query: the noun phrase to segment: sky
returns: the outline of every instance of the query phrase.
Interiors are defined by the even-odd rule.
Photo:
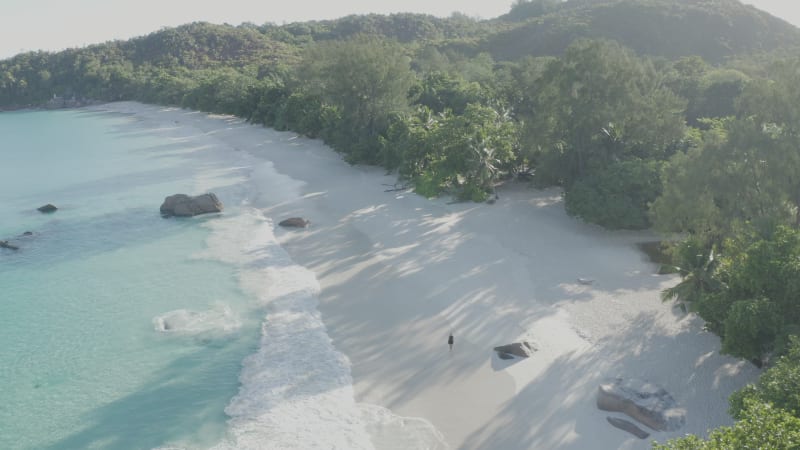
[[[458,11],[473,17],[492,18],[508,12],[514,0],[247,0],[0,0],[0,60],[24,51],[37,50],[52,51],[144,35],[166,26],[174,26],[195,21],[204,21],[237,25],[243,22],[262,24],[268,22],[279,24],[298,21],[330,19],[352,14],[408,12],[425,13],[443,17]],[[800,27],[800,0],[744,0],[744,1],[792,23]]]

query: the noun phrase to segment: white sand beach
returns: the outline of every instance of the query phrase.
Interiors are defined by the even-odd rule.
[[[719,338],[702,330],[702,321],[660,301],[658,292],[677,281],[675,276],[660,276],[635,243],[658,239],[648,232],[610,232],[566,216],[559,190],[536,190],[523,183],[511,182],[500,187],[496,204],[448,203],[450,198],[424,199],[407,190],[386,192],[397,180],[380,168],[347,165],[339,155],[318,141],[243,123],[240,119],[127,102],[96,106],[93,110],[133,114],[150,125],[194,139],[200,148],[226,152],[246,152],[270,164],[283,177],[258,179],[263,195],[254,204],[275,222],[275,236],[294,261],[312,271],[321,285],[319,310],[334,347],[350,359],[355,402],[387,408],[401,417],[425,419],[436,428],[450,449],[649,449],[651,440],[662,441],[689,433],[705,435],[707,429],[733,422],[727,413],[727,396],[756,377],[759,371],[750,364],[719,354]],[[598,410],[595,403],[599,383],[613,377],[638,378],[663,386],[686,411],[686,426],[675,432],[654,432],[643,441],[608,424],[606,416],[624,417]],[[538,349],[531,358],[503,361],[491,348],[523,339],[534,342]],[[280,229],[276,222],[296,215],[312,221],[306,230]],[[377,449],[407,448],[408,443],[372,441]],[[451,331],[456,339],[451,353],[446,342]],[[578,283],[578,278],[593,279],[591,284]]]

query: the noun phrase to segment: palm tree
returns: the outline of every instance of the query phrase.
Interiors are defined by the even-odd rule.
[[[678,265],[673,266],[682,277],[682,281],[673,287],[664,290],[661,294],[662,301],[675,300],[684,312],[694,304],[703,300],[707,295],[721,290],[725,285],[716,277],[716,271],[719,261],[715,256],[714,246],[703,245],[698,239],[690,239],[680,244],[672,256]]]
[[[470,145],[474,155],[473,162],[473,173],[479,186],[484,189],[492,188],[498,173],[498,165],[500,162],[495,156],[495,150],[486,146],[484,142],[483,141]]]

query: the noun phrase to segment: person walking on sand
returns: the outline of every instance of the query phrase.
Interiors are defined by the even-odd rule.
[[[450,351],[452,351],[454,343],[454,338],[452,332],[451,332],[448,339],[448,343]]]

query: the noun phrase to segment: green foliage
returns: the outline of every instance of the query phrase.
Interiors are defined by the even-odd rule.
[[[794,58],[777,62],[769,67],[770,79],[749,83],[743,92],[739,104],[739,114],[748,118],[752,124],[750,130],[759,138],[752,140],[755,145],[759,145],[761,152],[758,156],[766,165],[769,178],[778,200],[786,203],[794,214],[793,221],[794,225],[800,225],[800,152],[796,151],[800,143],[800,97],[797,87],[800,82],[800,59]]]
[[[675,265],[675,269],[682,278],[681,282],[674,286],[663,291],[661,295],[662,301],[677,301],[684,310],[690,309],[696,311],[705,307],[711,295],[720,292],[724,285],[716,278],[716,272],[719,261],[714,252],[713,247],[703,242],[698,237],[692,237],[671,248],[671,259]],[[701,314],[704,318],[709,316]]]
[[[257,30],[246,26],[235,27],[200,22],[172,28],[166,28],[143,37],[132,39],[122,44],[122,51],[128,54],[129,60],[136,65],[147,64],[163,68],[180,66],[191,70],[215,68],[223,66],[241,69],[253,62],[279,56],[283,59],[296,58],[296,52],[284,44],[268,39]]]
[[[720,277],[728,287],[723,298],[718,299],[718,307],[710,320],[724,324],[723,351],[734,355],[757,360],[770,353],[783,348],[788,340],[788,334],[800,326],[800,310],[797,303],[800,293],[800,231],[786,226],[779,226],[772,231],[742,233],[726,242],[727,254],[720,267]]]
[[[730,116],[734,116],[737,112],[735,104],[749,80],[746,75],[738,71],[730,69],[717,69],[704,74],[699,80],[698,90],[695,95],[688,97],[687,118],[692,124],[697,124],[700,118],[718,118]]]
[[[679,136],[683,136],[684,124],[681,113],[686,105],[673,94],[659,84],[652,65],[635,57],[631,52],[612,42],[582,41],[570,47],[564,57],[550,62],[541,77],[534,79],[531,88],[539,94],[533,101],[532,115],[525,118],[524,146],[529,149],[529,158],[537,163],[538,173],[550,180],[567,186],[591,172],[617,162],[632,159],[666,159]]]
[[[737,70],[726,68],[713,68],[700,58],[696,56],[682,58],[669,65],[664,69],[665,85],[676,94],[688,101],[686,116],[687,121],[691,126],[702,127],[702,118],[722,118],[736,115],[737,111],[735,104],[742,93],[746,84],[750,81],[747,75]]]
[[[490,52],[497,60],[514,60],[526,56],[561,55],[572,42],[580,38],[614,40],[634,50],[638,54],[674,59],[696,55],[714,63],[721,63],[731,56],[795,47],[800,43],[800,32],[788,23],[736,1],[704,0],[631,0],[619,1],[603,0],[552,2],[540,0],[529,2],[517,2],[508,15],[501,17],[509,26],[487,36],[479,45],[480,50]]]
[[[789,413],[795,417],[800,417],[800,338],[793,335],[787,353],[780,357],[776,363],[762,374],[758,381],[734,393],[730,398],[730,413],[737,419],[743,418],[746,413],[746,405],[755,402],[768,403]]]
[[[416,112],[412,114],[403,114],[393,115],[390,119],[390,124],[386,132],[379,138],[381,159],[384,167],[390,170],[399,169],[400,175],[409,178],[419,175],[424,167],[430,163],[429,158],[430,153],[429,142],[431,131],[440,124],[429,108],[424,106],[418,106]]]
[[[708,175],[720,173],[708,167],[711,163],[704,146],[690,148],[685,152],[677,152],[667,163],[662,174],[663,186],[662,195],[654,201],[650,209],[651,221],[657,229],[663,232],[689,232],[698,236],[714,236],[727,227],[730,221],[724,217],[714,197],[725,193],[715,190]],[[724,129],[715,128],[704,141],[706,146],[710,145],[710,138],[727,139]]]
[[[351,15],[334,20],[314,21],[290,24],[282,26],[266,25],[262,27],[264,33],[274,39],[296,45],[329,40],[347,40],[360,35],[384,38],[402,43],[409,43],[421,41],[437,41],[445,39],[459,39],[473,36],[482,32],[486,25],[463,15],[454,15],[448,18],[438,18],[430,15],[406,13],[385,15],[372,14],[362,15]]]
[[[254,123],[258,123],[273,127],[279,130],[286,130],[286,125],[279,122],[279,117],[284,104],[292,93],[290,89],[282,81],[277,81],[265,79],[257,86],[255,95],[257,98],[254,108],[250,113],[248,119]]]
[[[444,186],[443,180],[439,179],[433,171],[426,171],[417,176],[414,181],[415,191],[417,194],[427,198],[437,197],[441,192]]]
[[[708,441],[693,435],[668,441],[665,445],[654,444],[653,448],[658,450],[709,449],[747,449],[751,448],[788,449],[800,448],[800,339],[795,335],[788,339],[790,343],[785,354],[779,358],[775,364],[764,372],[755,384],[748,385],[731,395],[730,400],[730,413],[738,420],[733,427],[722,427],[711,432]],[[770,315],[770,306],[763,304],[763,300],[749,304],[745,303],[737,303],[733,309],[742,309],[743,321],[752,323],[765,314]],[[770,324],[761,324],[748,328],[753,331],[769,328]]]
[[[741,419],[732,427],[721,427],[711,432],[707,441],[693,435],[671,440],[664,445],[655,443],[652,448],[656,450],[705,450],[764,449],[787,450],[800,448],[800,419],[779,408],[766,403],[747,401],[741,415]]]
[[[559,0],[516,0],[512,5],[511,11],[502,17],[503,20],[514,21],[524,21],[534,17],[538,17],[557,10],[561,1]]]
[[[608,228],[619,229],[643,229],[649,226],[647,214],[649,204],[657,198],[661,191],[660,172],[661,163],[653,160],[644,161],[639,159],[630,160],[610,165],[576,181],[566,193],[565,204],[568,213],[581,218],[586,221],[598,224]]]
[[[414,80],[405,51],[398,44],[365,36],[360,36],[344,41],[324,41],[308,49],[299,73],[308,90],[339,112],[340,120],[334,126],[336,131],[327,134],[330,143],[338,150],[344,152],[351,162],[379,163],[378,136],[387,129],[390,115],[409,110],[408,94]]]
[[[326,130],[332,127],[327,122],[336,123],[336,113],[321,100],[318,96],[302,91],[295,91],[285,99],[280,110],[277,113],[275,119],[275,126],[279,129],[290,129],[298,132],[313,138],[318,137]]]
[[[684,123],[681,115],[686,103],[660,84],[654,65],[637,58],[629,51],[612,42],[581,41],[570,46],[562,59],[548,61],[546,67],[532,64],[527,67],[528,72],[514,74],[524,85],[524,93],[518,104],[524,125],[522,136],[523,155],[536,165],[536,179],[541,184],[560,184],[565,186],[568,212],[586,220],[615,228],[645,228],[649,226],[648,207],[661,193],[660,176],[661,164],[679,145],[684,134]]]
[[[794,172],[800,169],[800,160],[786,135],[773,133],[773,129],[758,122],[755,117],[710,122],[710,129],[702,134],[702,143],[684,153],[680,152],[673,157],[665,170],[664,193],[652,206],[652,216],[656,227],[664,231],[680,232],[685,231],[718,239],[729,234],[741,223],[761,224],[782,221],[788,223],[797,208],[796,187],[800,187],[800,175]]]
[[[485,97],[480,85],[476,82],[470,83],[459,77],[440,72],[432,72],[425,76],[419,85],[414,87],[411,91],[411,95],[418,104],[428,107],[435,113],[440,113],[449,110],[456,114],[462,114],[469,103],[482,103]]]
[[[254,109],[253,100],[250,96],[255,88],[255,78],[248,76],[230,68],[221,68],[196,71],[191,75],[196,84],[184,94],[180,105],[193,109],[218,113],[227,113],[246,117]]]
[[[674,299],[687,304],[705,320],[709,329],[721,335],[723,352],[751,360],[759,364],[765,356],[785,348],[789,334],[800,328],[800,310],[797,303],[800,292],[800,230],[783,225],[769,230],[758,230],[751,227],[738,230],[736,235],[724,242],[725,253],[722,257],[716,256],[710,245],[696,236],[675,248],[673,255],[683,279],[678,285],[663,292],[662,299]]]
[[[764,355],[772,349],[777,335],[782,327],[782,318],[778,309],[770,300],[763,298],[754,300],[740,300],[731,304],[724,322],[724,337],[722,341],[722,352],[732,355],[759,362]]]
[[[514,160],[517,141],[517,131],[509,116],[498,112],[491,107],[469,104],[462,115],[445,114],[424,124],[429,131],[406,162],[403,172],[413,179],[425,174],[424,183],[435,182],[442,189],[450,188],[461,199],[484,199],[487,193],[493,190],[494,184],[503,171],[507,171]]]
[[[773,231],[767,231],[767,236],[762,236],[763,233],[742,233],[726,242],[727,254],[721,267],[722,275],[729,287],[730,296],[737,300],[756,298],[767,298],[779,308],[781,319],[787,323],[800,323],[800,311],[797,307],[797,300],[800,296],[800,230],[780,225]]]
[[[533,170],[537,183],[563,185],[569,213],[614,228],[643,228],[652,223],[660,230],[690,235],[673,253],[682,282],[663,293],[705,318],[709,329],[721,335],[723,351],[755,360],[791,349],[790,336],[800,331],[800,151],[800,60],[787,49],[800,44],[800,30],[732,0],[518,0],[506,16],[483,22],[457,14],[445,19],[413,14],[350,16],[338,20],[262,26],[196,23],[162,30],[143,37],[54,53],[31,52],[0,62],[0,108],[37,106],[54,99],[135,100],[237,115],[250,121],[323,139],[352,162],[379,164],[413,183],[418,194],[431,197],[445,192],[463,200],[483,201],[500,179],[520,169]],[[797,367],[783,360],[758,383],[734,397],[739,423],[713,432],[708,442],[692,436],[663,448],[797,448],[797,421],[770,403],[797,413]],[[732,57],[734,63],[726,67],[709,65]],[[680,60],[647,60],[645,54]]]

